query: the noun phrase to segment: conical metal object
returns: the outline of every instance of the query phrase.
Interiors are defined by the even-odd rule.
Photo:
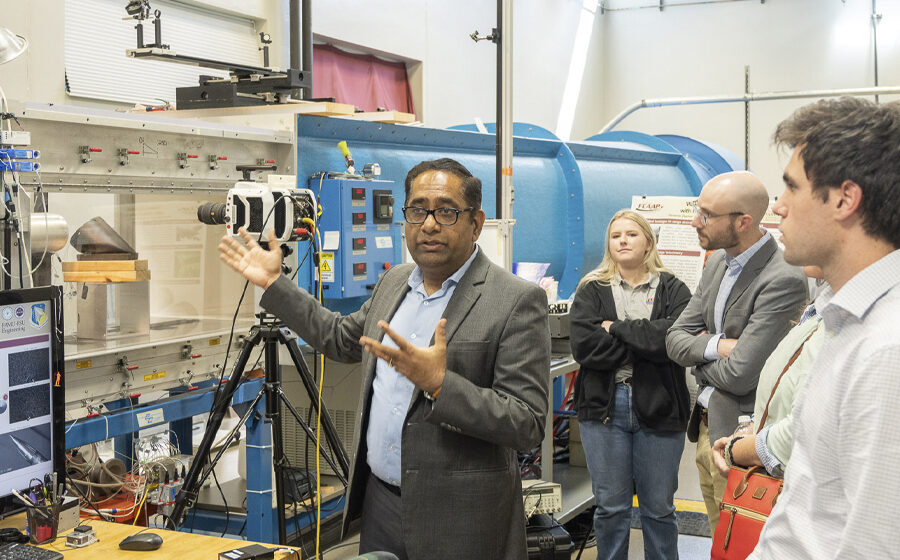
[[[9,29],[0,27],[0,64],[6,63],[14,59],[23,53],[27,48],[28,42],[24,37],[17,35]]]

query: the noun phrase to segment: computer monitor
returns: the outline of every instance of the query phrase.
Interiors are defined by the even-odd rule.
[[[60,483],[64,481],[64,369],[61,287],[56,286],[4,291],[0,292],[0,513],[13,507],[12,491],[28,489],[36,480],[43,482],[46,475],[56,472]]]

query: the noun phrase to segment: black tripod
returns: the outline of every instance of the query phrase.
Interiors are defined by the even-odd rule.
[[[312,442],[316,442],[315,434],[287,398],[282,390],[279,373],[278,349],[280,344],[287,348],[309,396],[311,406],[319,413],[318,388],[293,338],[288,338],[281,330],[282,325],[271,315],[264,312],[258,314],[259,322],[251,328],[250,335],[241,350],[228,381],[218,392],[212,405],[206,431],[182,486],[177,494],[169,522],[170,528],[175,529],[180,525],[187,510],[195,504],[200,488],[238,432],[238,428],[247,422],[261,398],[265,395],[266,421],[271,424],[278,526],[280,544],[285,544],[286,535],[284,503],[284,469],[287,462],[284,456],[281,418],[281,403],[287,408]],[[265,383],[261,390],[226,440],[215,458],[206,465],[204,458],[208,457],[216,435],[233,396],[241,380],[252,350],[262,340],[265,344]],[[345,487],[349,473],[348,458],[329,415],[323,405],[320,413],[326,440],[339,465],[322,449],[321,454]]]

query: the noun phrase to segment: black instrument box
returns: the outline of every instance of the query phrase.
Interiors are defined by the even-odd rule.
[[[574,544],[568,532],[548,514],[539,514],[529,518],[526,530],[527,538],[527,548],[528,560],[570,560]]]

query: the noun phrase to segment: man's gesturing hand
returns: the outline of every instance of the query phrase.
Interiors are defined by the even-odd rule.
[[[220,259],[255,285],[267,289],[281,274],[282,252],[277,239],[273,230],[269,229],[268,250],[262,248],[245,228],[240,228],[238,232],[245,242],[246,246],[240,243],[229,235],[225,235],[218,246],[220,254]]]
[[[386,346],[371,338],[364,336],[360,338],[360,342],[367,351],[386,362],[397,371],[412,381],[415,386],[424,391],[433,394],[440,389],[445,375],[446,361],[446,334],[445,329],[446,319],[441,319],[436,326],[434,336],[435,344],[426,348],[421,348],[411,344],[390,328],[387,322],[379,320],[378,325],[396,344],[397,348]]]

